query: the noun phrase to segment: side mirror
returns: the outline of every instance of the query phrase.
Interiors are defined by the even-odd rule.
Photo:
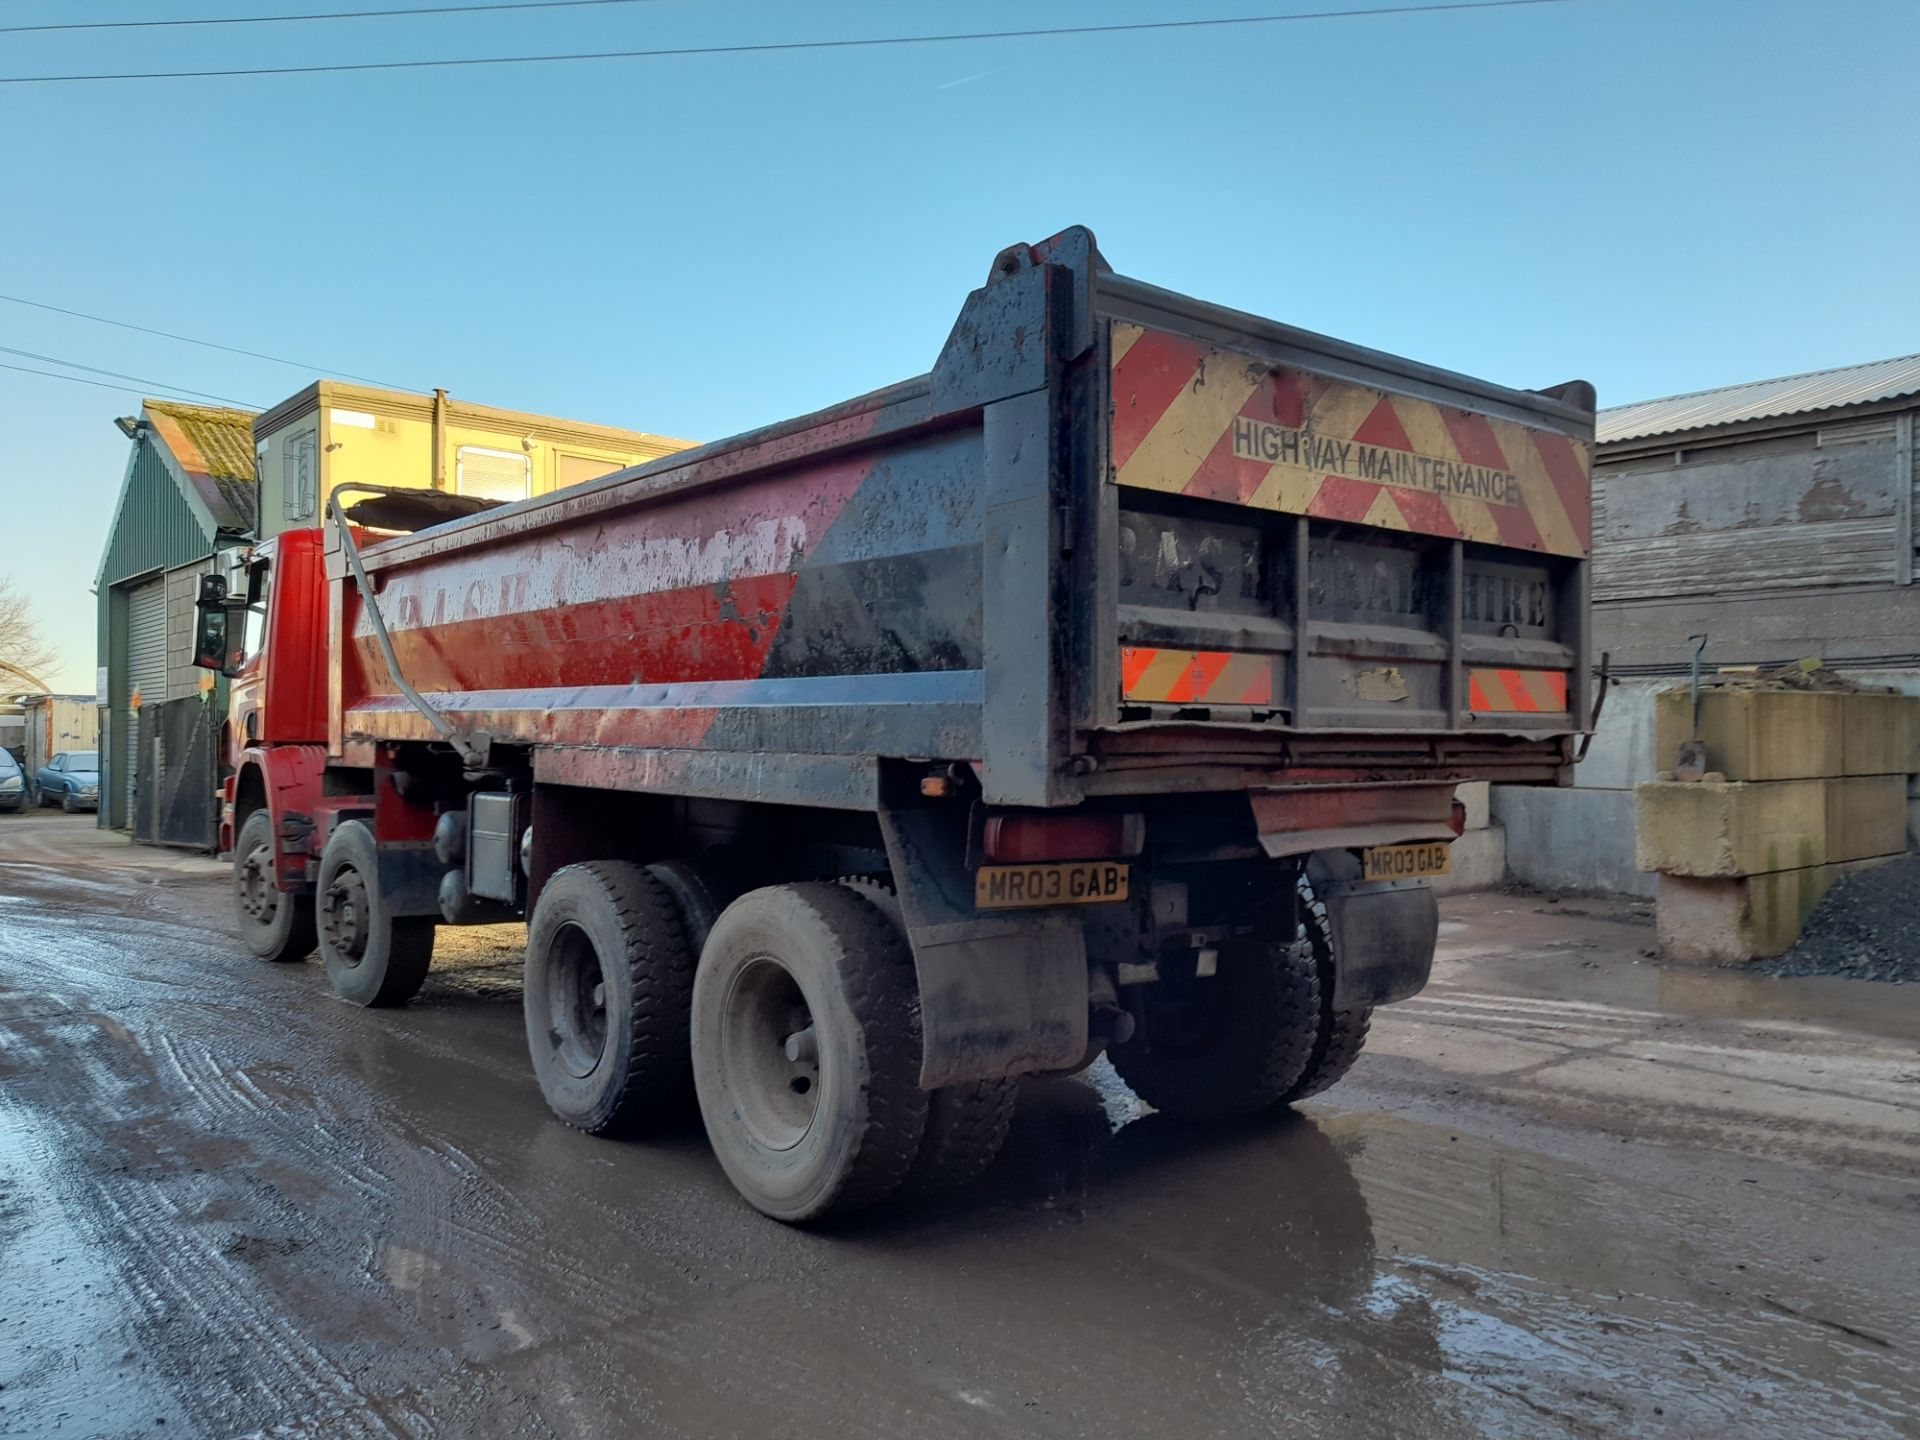
[[[238,672],[240,657],[232,647],[231,623],[236,606],[227,600],[228,589],[225,579],[218,575],[202,575],[199,581],[199,590],[196,602],[197,620],[193,663],[196,667],[217,671],[230,677]]]

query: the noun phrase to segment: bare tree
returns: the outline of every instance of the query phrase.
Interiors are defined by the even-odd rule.
[[[55,667],[59,651],[45,636],[33,611],[30,597],[9,579],[0,576],[0,689],[13,690],[23,681],[42,689],[47,688],[39,676]]]

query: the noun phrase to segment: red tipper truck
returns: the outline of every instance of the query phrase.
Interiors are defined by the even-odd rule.
[[[286,533],[254,549],[244,598],[213,577],[202,594],[201,661],[234,674],[229,819],[241,929],[255,954],[293,960],[319,948],[336,992],[366,1006],[404,1003],[423,983],[437,925],[526,919],[526,1030],[539,1087],[560,1118],[592,1133],[645,1125],[694,1093],[725,1172],[754,1206],[794,1222],[968,1179],[989,1163],[1006,1131],[1017,1076],[1075,1071],[1103,1053],[1146,1102],[1177,1118],[1241,1113],[1320,1092],[1354,1063],[1375,1006],[1412,996],[1428,979],[1438,922],[1426,875],[1445,869],[1459,782],[1565,783],[1589,706],[1587,565],[1593,389],[1511,390],[1201,302],[1112,274],[1085,229],[1002,252],[926,376],[819,412],[514,505],[462,515],[458,496],[343,489],[322,529]]]

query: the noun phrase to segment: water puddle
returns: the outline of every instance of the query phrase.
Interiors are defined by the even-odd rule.
[[[1506,1436],[1843,1435],[1852,1440],[1895,1440],[1920,1412],[1920,1389],[1905,1358],[1904,1316],[1894,1316],[1866,1243],[1850,1258],[1836,1237],[1827,1265],[1765,1252],[1728,1213],[1585,1166],[1382,1114],[1269,1117],[1215,1127],[1179,1126],[1129,1109],[1098,1067],[1082,1080],[1029,1085],[1007,1157],[990,1183],[1002,1203],[1070,1217],[1075,1224],[1038,1240],[1022,1226],[939,1249],[940,1263],[985,1271],[998,1324],[1052,1334],[1083,1314],[1151,1315],[1156,1347],[1204,1360],[1209,1381],[1187,1392],[1192,1401],[1224,1391],[1242,1397],[1252,1414],[1290,1415],[1311,1433]],[[1101,1380],[1149,1413],[1180,1374],[1108,1337],[1114,1363]],[[924,1232],[891,1253],[894,1261],[923,1262]],[[963,1314],[966,1284],[945,1283]]]

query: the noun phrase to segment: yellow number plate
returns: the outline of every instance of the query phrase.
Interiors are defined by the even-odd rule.
[[[1451,873],[1450,843],[1423,843],[1371,847],[1365,850],[1363,859],[1365,880],[1388,880],[1446,875]]]
[[[983,910],[1040,907],[1058,905],[1102,903],[1127,900],[1129,893],[1130,867],[1121,863],[1101,861],[1007,866],[982,866],[976,873],[976,907]]]

